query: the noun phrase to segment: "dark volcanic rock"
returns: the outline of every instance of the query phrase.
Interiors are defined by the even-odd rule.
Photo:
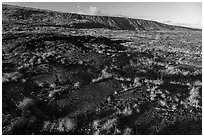
[[[84,113],[88,111],[92,111],[96,109],[97,105],[98,106],[105,101],[105,99],[109,97],[111,95],[116,91],[122,90],[122,88],[119,82],[115,80],[106,80],[108,81],[100,82],[88,85],[77,90],[71,91],[68,93],[55,99],[56,107],[62,109],[60,110],[61,112],[60,113],[68,115],[76,115]]]

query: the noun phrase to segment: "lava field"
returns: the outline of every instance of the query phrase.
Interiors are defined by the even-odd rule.
[[[13,13],[9,16],[3,12],[3,18],[8,17],[3,21],[2,40],[2,135],[9,135],[100,135],[198,135],[202,134],[202,30],[182,30],[178,31],[170,30],[153,30],[149,31],[145,30],[141,31],[127,30],[104,28],[72,28],[64,26],[58,26],[40,25],[38,26],[15,23],[9,18]],[[8,9],[7,5],[2,9],[8,13],[4,8]],[[21,20],[27,20],[26,17]]]

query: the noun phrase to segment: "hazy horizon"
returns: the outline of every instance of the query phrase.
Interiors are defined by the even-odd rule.
[[[28,7],[58,11],[72,13],[91,15],[108,16],[118,16],[143,19],[150,20],[152,20],[172,25],[176,25],[195,28],[202,28],[202,3],[200,2],[144,2],[3,2],[3,4],[15,5],[19,6]]]

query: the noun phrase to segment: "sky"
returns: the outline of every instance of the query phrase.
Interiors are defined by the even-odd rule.
[[[22,6],[46,9],[65,12],[74,13],[93,15],[108,16],[118,16],[134,18],[144,19],[157,21],[163,23],[175,25],[185,26],[189,27],[200,28],[202,27],[202,3],[200,2],[26,2],[7,2],[6,4]]]

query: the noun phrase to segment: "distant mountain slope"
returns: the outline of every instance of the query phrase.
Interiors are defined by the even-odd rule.
[[[188,28],[186,27],[176,26],[164,24],[154,21],[138,19],[120,17],[98,16],[82,15],[80,14],[66,13],[39,9],[23,7],[8,5],[3,4],[2,9],[3,10],[2,15],[3,30],[8,30],[14,26],[18,25],[35,26],[57,26],[61,27],[82,28],[107,28],[112,29],[133,30],[200,30],[198,29]]]

